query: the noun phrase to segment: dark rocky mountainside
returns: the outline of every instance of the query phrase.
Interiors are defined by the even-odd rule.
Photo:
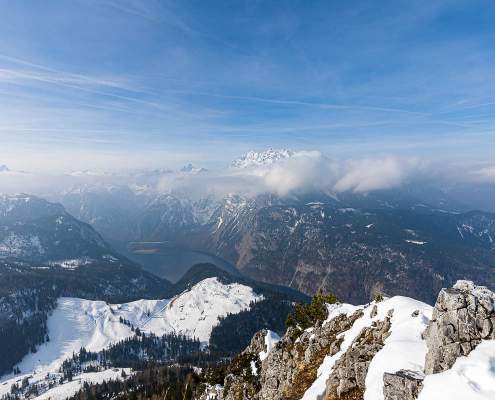
[[[28,195],[0,196],[0,258],[18,259],[23,261],[65,266],[67,268],[73,268],[98,262],[105,264],[114,263],[130,263],[118,254],[117,254],[91,226],[74,218],[60,204],[52,203],[37,197]]]
[[[495,288],[495,214],[480,212],[471,212],[462,214],[441,212],[422,207],[418,209],[362,209],[337,207],[331,204],[315,203],[284,205],[269,205],[252,202],[239,207],[239,211],[232,214],[222,213],[222,224],[210,225],[209,235],[204,235],[203,245],[210,251],[221,256],[234,263],[240,271],[254,279],[288,286],[310,294],[322,289],[336,294],[340,299],[354,303],[367,301],[377,293],[408,295],[432,303],[441,287],[453,284],[458,278],[473,279],[492,288]]]
[[[495,214],[481,211],[457,212],[462,208],[438,190],[425,193],[405,189],[379,191],[367,194],[343,193],[336,195],[317,191],[280,196],[272,194],[261,194],[250,197],[234,194],[218,199],[208,197],[192,200],[180,192],[151,196],[149,202],[142,202],[138,212],[133,213],[134,234],[126,240],[162,242],[168,246],[208,252],[224,259],[236,266],[244,274],[256,280],[288,286],[312,295],[319,289],[333,292],[342,300],[353,302],[365,302],[379,292],[391,295],[402,294],[432,302],[441,287],[451,285],[458,279],[472,279],[491,288],[495,288]],[[84,204],[83,209],[92,209],[92,217],[85,220],[95,223],[106,213],[104,209]],[[118,238],[121,231],[116,224],[113,231],[106,228],[108,234]],[[83,198],[81,204],[91,198]]]

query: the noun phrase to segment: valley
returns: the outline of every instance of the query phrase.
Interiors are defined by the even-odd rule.
[[[174,243],[154,242],[133,242],[127,243],[111,242],[112,246],[120,253],[143,266],[143,269],[161,278],[167,279],[172,282],[177,282],[193,265],[200,264],[213,264],[231,273],[238,272],[234,266],[219,257],[209,253],[196,250],[192,250],[185,247],[181,247]]]

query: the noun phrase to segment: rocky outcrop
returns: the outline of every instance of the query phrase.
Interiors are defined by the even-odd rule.
[[[326,355],[333,355],[339,351],[342,340],[338,335],[350,329],[355,320],[363,315],[361,310],[348,317],[342,314],[328,322],[303,331],[298,337],[295,329],[290,329],[276,348],[268,356],[262,364],[262,368],[260,381],[261,389],[258,395],[259,400],[282,400],[300,399],[306,390],[316,379],[317,370]]]
[[[385,339],[390,335],[391,319],[391,314],[383,321],[374,321],[371,327],[364,328],[361,332],[354,340],[349,348],[335,364],[333,371],[328,380],[325,399],[329,400],[333,400],[346,398],[351,399],[358,399],[362,398],[365,388],[365,381],[369,366],[374,356],[383,348]]]
[[[460,281],[452,288],[441,290],[429,321],[430,309],[427,305],[417,310],[415,301],[407,310],[397,307],[398,300],[390,299],[358,308],[341,305],[339,310],[333,309],[334,317],[324,322],[320,321],[307,329],[290,327],[284,336],[266,357],[260,358],[260,353],[266,352],[266,331],[257,333],[246,350],[234,359],[228,369],[222,392],[210,386],[210,399],[225,400],[299,400],[309,393],[309,398],[323,400],[363,400],[367,390],[367,397],[383,390],[384,400],[413,400],[419,398],[425,376],[450,369],[458,357],[467,355],[484,339],[495,339],[495,294],[484,287],[479,287],[468,281]],[[390,355],[392,348],[400,352],[407,343],[415,343],[421,354],[413,360],[409,359],[407,349],[404,354]],[[399,357],[404,368],[418,368],[413,371],[403,369],[396,372],[388,372],[389,365],[383,366],[390,359],[394,365]],[[325,371],[317,370],[323,365],[329,365]],[[398,338],[391,322],[400,332]],[[381,359],[374,358],[383,349]],[[384,348],[390,342],[392,347]],[[407,336],[410,329],[412,337]],[[421,335],[427,322],[427,328]],[[383,378],[383,389],[380,383]]]
[[[495,339],[495,294],[485,287],[475,285],[469,281],[458,281],[452,288],[442,289],[439,294],[428,326],[423,335],[427,345],[428,351],[426,355],[424,373],[428,375],[442,372],[451,368],[458,357],[468,355],[482,340]],[[384,378],[384,400],[413,400],[417,398],[422,388],[423,375],[410,371],[400,371],[396,373],[385,373]]]
[[[197,400],[224,400],[223,395],[223,387],[220,385],[206,385],[202,391],[197,398]]]
[[[267,350],[265,344],[265,338],[268,333],[265,329],[255,334],[247,348],[241,353],[233,359],[228,369],[228,374],[225,379],[224,383],[224,387],[221,400],[230,400],[253,399],[256,395],[260,388],[259,375],[258,371],[261,369],[261,361],[259,357],[260,353]]]
[[[384,384],[383,392],[385,400],[415,400],[418,396],[422,388],[422,383],[425,376],[415,371],[401,370],[395,373],[385,373],[383,378]]]
[[[475,286],[471,281],[458,281],[453,288],[442,289],[439,295],[434,308],[432,318],[424,335],[428,349],[425,362],[425,373],[429,374],[441,372],[451,368],[458,357],[467,355],[484,339],[495,339],[495,294],[485,287]]]

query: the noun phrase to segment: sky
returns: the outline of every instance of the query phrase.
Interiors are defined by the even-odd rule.
[[[495,148],[495,4],[492,0],[456,1],[258,1],[54,0],[48,1],[0,0],[0,163],[15,169],[43,171],[90,169],[117,170],[135,168],[172,167],[190,162],[207,167],[222,165],[250,149],[283,148],[319,151],[335,159],[354,159],[380,157],[417,157],[429,160],[476,164],[491,175]]]

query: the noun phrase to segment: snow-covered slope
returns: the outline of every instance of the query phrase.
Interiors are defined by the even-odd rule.
[[[89,351],[97,352],[120,340],[134,335],[130,326],[120,322],[120,318],[127,321],[144,332],[160,335],[173,332],[196,338],[203,342],[208,342],[212,329],[217,323],[219,317],[231,313],[237,313],[248,308],[251,302],[261,299],[250,287],[235,283],[226,285],[221,283],[217,278],[208,278],[172,299],[156,300],[142,300],[121,304],[109,304],[102,301],[94,301],[75,298],[60,298],[56,308],[48,320],[48,333],[50,340],[39,347],[36,352],[26,356],[18,365],[22,373],[34,372],[43,373],[56,371],[63,361],[79,351],[82,346]]]
[[[76,394],[83,387],[85,383],[92,384],[97,384],[106,381],[123,379],[122,373],[123,371],[127,377],[133,372],[128,368],[113,368],[102,371],[82,373],[71,381],[62,384],[58,384],[59,374],[46,375],[38,373],[20,376],[14,378],[4,382],[0,386],[0,397],[8,394],[13,384],[20,386],[24,378],[28,379],[29,385],[33,386],[37,385],[39,396],[31,397],[37,400],[63,400]],[[53,386],[50,389],[50,384]]]
[[[495,399],[495,340],[481,342],[467,357],[459,357],[451,369],[444,372],[427,376],[424,381],[424,386],[417,400],[491,400]]]

